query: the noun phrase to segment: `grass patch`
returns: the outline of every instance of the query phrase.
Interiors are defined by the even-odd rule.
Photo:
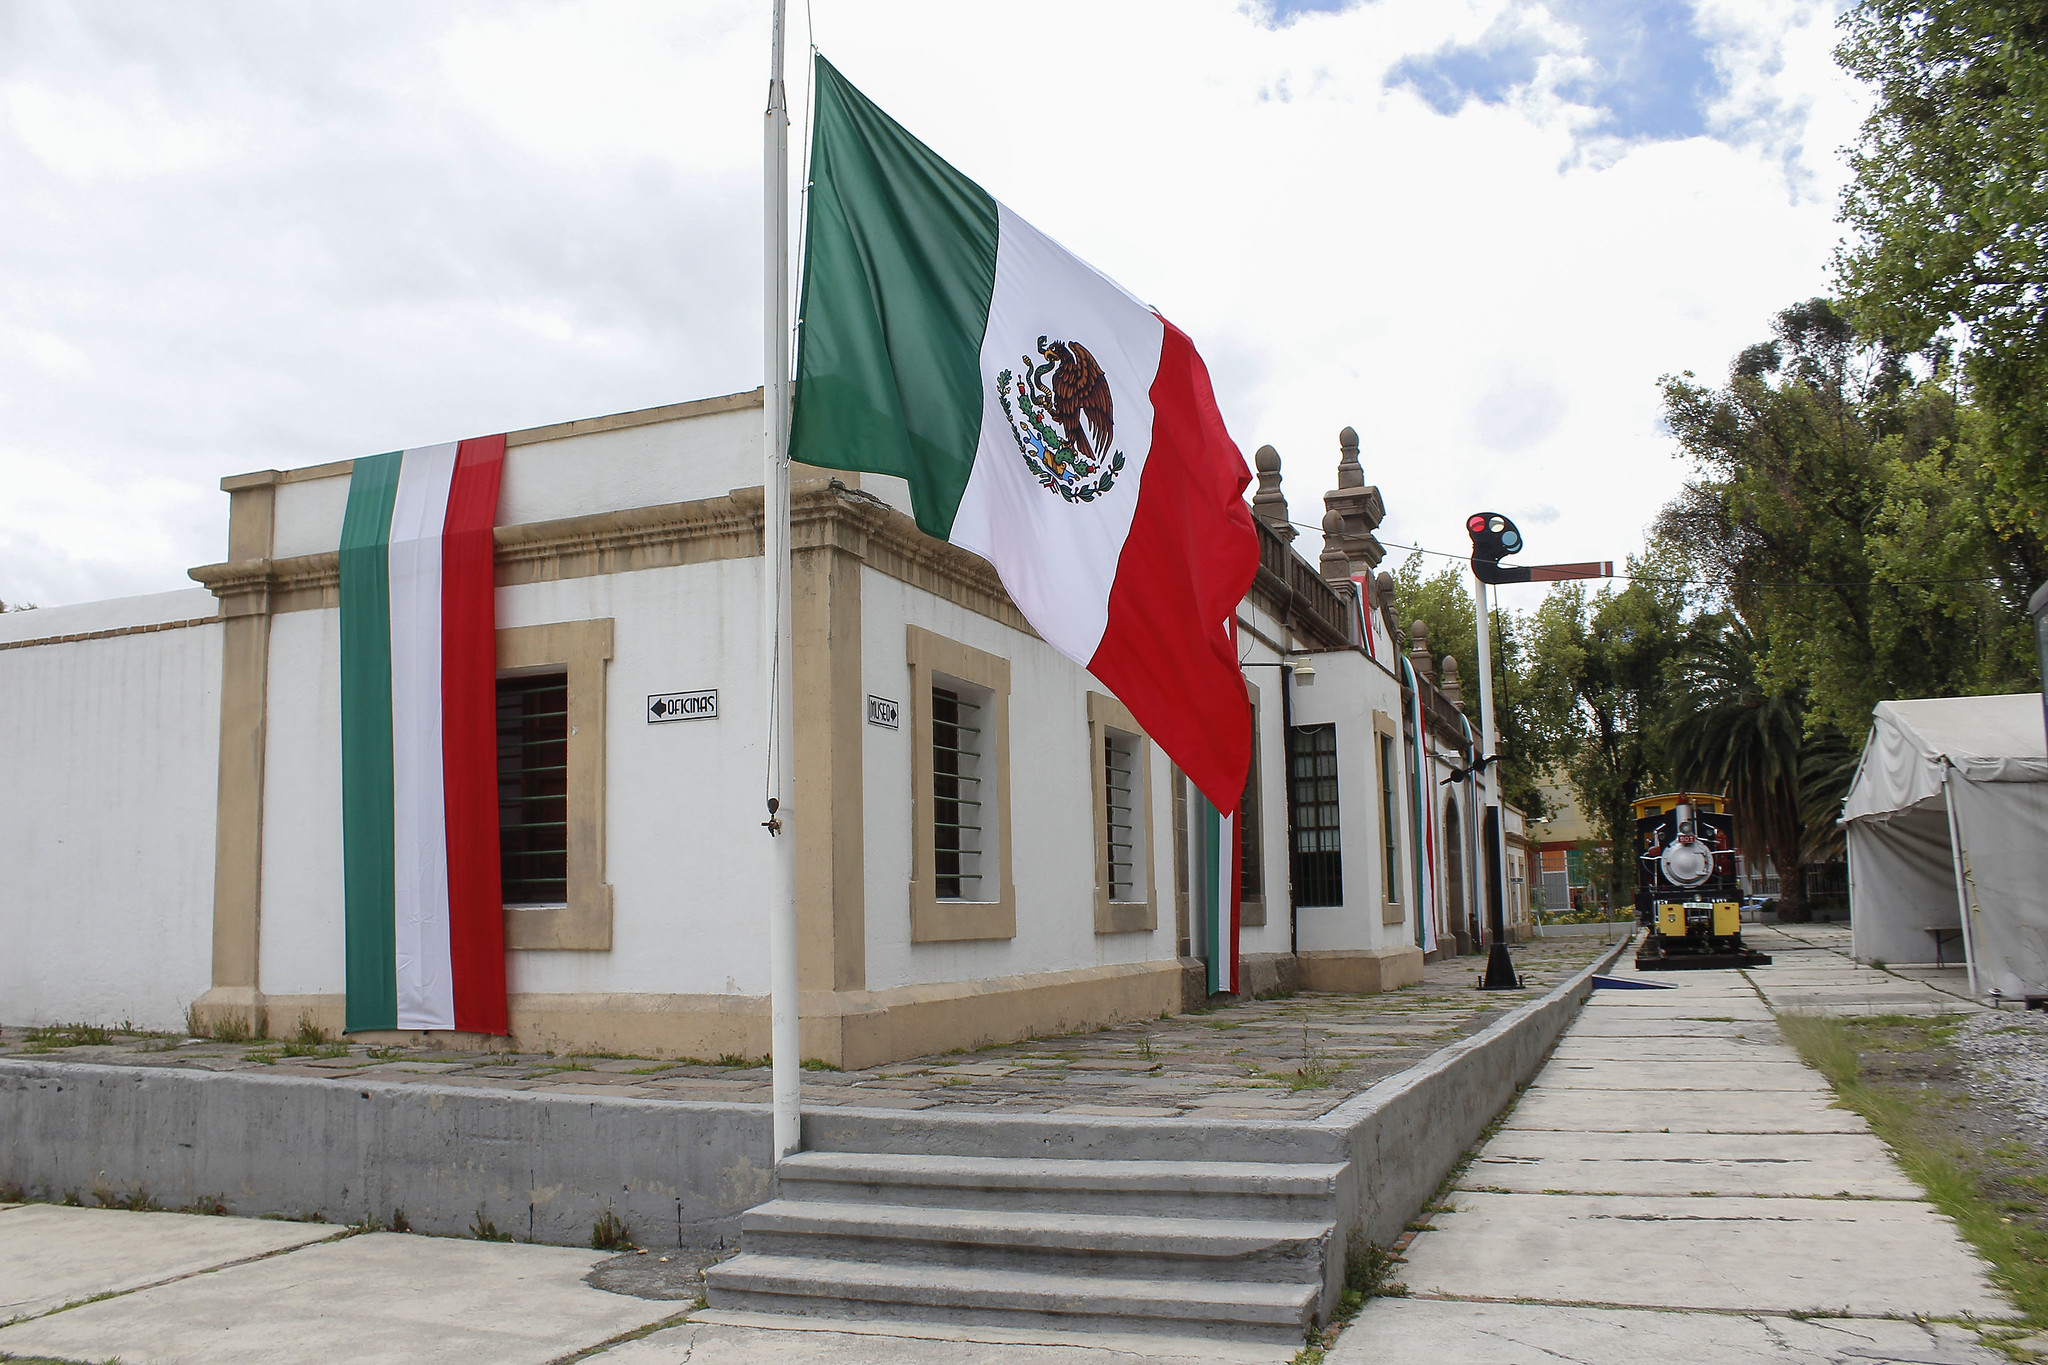
[[[524,1079],[538,1079],[551,1075],[567,1072],[594,1071],[594,1066],[573,1059],[538,1067],[526,1073]]]
[[[479,1205],[475,1212],[470,1229],[471,1236],[477,1240],[491,1242],[512,1242],[513,1238],[511,1234],[500,1231]]]
[[[821,1058],[807,1058],[801,1064],[801,1069],[813,1072],[841,1072],[845,1069]],[[963,1052],[963,1049],[955,1049],[954,1052]]]
[[[618,1217],[612,1209],[608,1208],[599,1214],[594,1222],[590,1242],[591,1248],[601,1250],[618,1250],[632,1248],[628,1223]]]
[[[1828,1078],[1842,1104],[1864,1118],[1938,1209],[1952,1219],[1965,1239],[1992,1264],[1991,1279],[2012,1298],[2030,1328],[2048,1328],[2048,1220],[2041,1220],[2039,1205],[2001,1198],[1993,1186],[2016,1183],[2008,1173],[1993,1168],[2001,1154],[1996,1146],[1970,1146],[1958,1140],[1941,1121],[1954,1108],[1938,1094],[1921,1094],[1873,1075],[1864,1053],[1928,1052],[1948,1041],[1960,1019],[1881,1016],[1862,1020],[1790,1013],[1779,1018],[1780,1028],[1802,1057]],[[2030,1185],[2042,1178],[2038,1173],[2019,1178]]]
[[[105,1046],[115,1041],[115,1031],[106,1027],[82,1023],[29,1028],[23,1039],[24,1050],[31,1053],[39,1053],[80,1046]]]

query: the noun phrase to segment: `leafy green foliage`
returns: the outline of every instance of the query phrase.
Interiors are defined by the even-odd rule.
[[[1906,349],[1945,353],[1953,336],[1964,337],[1964,369],[1986,420],[1980,451],[1993,498],[1986,511],[1999,532],[2048,536],[2048,208],[2048,141],[2040,132],[2048,98],[2048,9],[2001,0],[1865,0],[1845,15],[1837,61],[1871,86],[1876,102],[1850,155],[1854,181],[1843,197],[1842,216],[1857,236],[1836,254],[1837,279],[1865,334]]]

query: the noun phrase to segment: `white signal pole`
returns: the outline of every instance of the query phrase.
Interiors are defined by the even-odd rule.
[[[788,116],[784,74],[784,0],[773,0],[770,79],[764,131],[764,391],[763,670],[766,696],[767,918],[770,965],[773,1138],[776,1159],[800,1149],[801,1066],[794,850],[789,799],[793,786],[789,741],[793,731],[790,582],[790,524],[788,448]]]

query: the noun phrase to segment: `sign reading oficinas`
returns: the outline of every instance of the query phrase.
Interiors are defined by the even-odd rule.
[[[867,723],[894,730],[899,728],[899,707],[896,701],[872,695],[867,695]]]
[[[650,695],[647,700],[648,722],[652,724],[675,721],[715,719],[718,712],[717,689]]]

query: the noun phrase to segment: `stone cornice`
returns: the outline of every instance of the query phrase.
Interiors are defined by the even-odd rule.
[[[762,492],[748,487],[720,497],[496,528],[495,581],[500,587],[758,556],[762,546]],[[1026,633],[1031,631],[992,567],[981,557],[922,534],[910,518],[835,478],[797,478],[791,491],[792,550],[834,549],[854,555],[878,571]],[[328,551],[299,556],[212,564],[191,569],[189,575],[221,599],[223,617],[338,607],[339,554]]]

